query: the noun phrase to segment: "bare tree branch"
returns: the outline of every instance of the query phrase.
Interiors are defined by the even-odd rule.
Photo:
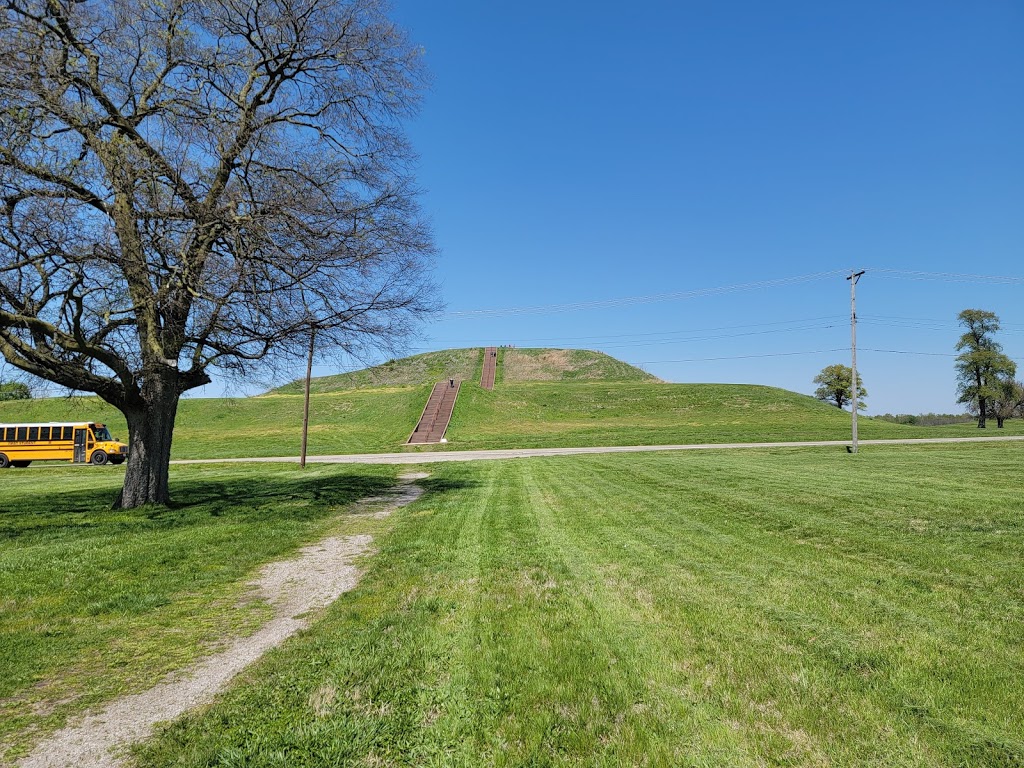
[[[94,392],[124,411],[141,457],[131,456],[124,504],[166,500],[166,468],[177,397],[209,380],[211,370],[241,372],[268,358],[300,352],[314,326],[321,342],[352,348],[367,344],[391,345],[434,307],[428,274],[434,245],[417,209],[412,160],[400,123],[415,110],[424,79],[419,53],[387,17],[381,0],[3,0],[0,30],[0,351],[15,367],[65,386]],[[143,493],[133,488],[133,465],[149,471]]]

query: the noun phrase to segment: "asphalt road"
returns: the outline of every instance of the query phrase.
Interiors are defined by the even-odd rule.
[[[825,447],[842,447],[850,445],[850,441],[804,441],[796,442],[695,444],[648,446],[623,446],[490,450],[328,455],[308,456],[306,463],[415,464],[454,461],[493,460],[571,455],[671,451]],[[1024,436],[995,437],[859,440],[859,446],[999,442],[1024,441]],[[215,459],[177,460],[171,464],[197,464],[265,462],[298,463],[298,456],[280,457],[227,458]]]

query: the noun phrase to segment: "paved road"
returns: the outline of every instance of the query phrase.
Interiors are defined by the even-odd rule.
[[[457,451],[309,456],[306,462],[315,463],[418,464],[451,461],[491,460],[588,454],[631,453],[662,451],[785,448],[822,447],[841,447],[849,445],[849,441],[805,441],[797,442],[697,444],[648,446],[624,446]],[[1024,441],[1024,436],[995,437],[859,440],[860,446],[885,445],[904,445]],[[298,456],[283,457],[233,458],[171,461],[172,464],[239,463],[244,462],[298,462]]]

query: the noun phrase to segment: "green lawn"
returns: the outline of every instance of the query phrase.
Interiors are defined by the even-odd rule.
[[[255,666],[215,706],[187,717],[137,750],[140,766],[322,766],[367,765],[1019,766],[1024,764],[1024,533],[1019,480],[1021,445],[865,449],[855,457],[833,449],[598,456],[434,465],[422,500],[378,524],[375,554],[358,589],[342,597],[316,624]],[[245,570],[317,531],[350,498],[387,479],[376,470],[318,467],[314,475],[263,467],[257,500],[250,469],[176,469],[176,491],[190,507],[129,515],[101,511],[96,473],[61,470],[70,483],[83,485],[71,510],[32,469],[17,476],[21,489],[1,485],[4,501],[31,499],[31,509],[3,514],[11,538],[0,561],[5,596],[5,618],[27,640],[3,657],[7,716],[33,723],[19,697],[60,697],[67,665],[74,683],[78,658],[122,676],[153,654],[149,629],[196,609],[210,627],[210,605],[231,596]],[[108,658],[90,626],[89,609],[125,634],[121,655]],[[141,562],[172,558],[136,576],[128,568],[106,577],[121,551]],[[65,592],[78,582],[87,585],[73,602]],[[185,557],[189,568],[169,567]]]
[[[497,382],[577,381],[632,382],[658,382],[657,377],[615,358],[597,351],[573,349],[523,348],[503,348],[498,358]]]
[[[348,390],[356,388],[374,388],[404,386],[428,386],[452,378],[462,379],[468,382],[479,381],[482,368],[483,347],[435,351],[390,361],[383,364],[356,371],[314,378],[311,382],[311,391],[315,394]],[[304,390],[304,380],[299,379],[277,388],[273,392],[283,394],[301,394]]]
[[[250,398],[188,399],[180,401],[171,456],[176,459],[244,457],[249,456],[297,456],[300,448],[303,399],[301,395],[268,395]],[[400,450],[416,425],[430,391],[430,387],[396,387],[370,390],[351,390],[314,396],[312,403],[308,451],[312,454],[387,452]],[[117,410],[94,397],[68,399],[57,398],[0,403],[0,422],[86,420],[106,422],[115,438],[127,439],[125,420]]]
[[[176,507],[112,511],[109,506],[123,476],[123,469],[74,467],[4,472],[0,490],[0,765],[6,746],[25,747],[29,728],[54,729],[70,714],[122,693],[146,689],[163,673],[193,661],[227,632],[251,632],[270,614],[261,602],[247,602],[245,581],[260,564],[278,558],[340,526],[363,532],[381,524],[344,519],[344,512],[354,499],[377,494],[394,484],[392,467],[298,467],[281,465],[172,468],[171,487]]]
[[[472,382],[462,386],[446,444],[410,449],[404,445],[421,414],[431,386],[400,386],[378,389],[351,389],[319,394],[312,397],[309,451],[312,455],[379,452],[698,443],[759,442],[850,439],[850,415],[807,396],[771,387],[742,385],[567,381],[556,383],[503,384],[488,393]],[[302,395],[277,394],[251,398],[185,399],[179,406],[172,456],[176,459],[298,455],[302,416]],[[0,422],[84,419],[107,422],[116,437],[127,437],[124,420],[116,410],[95,398],[53,399],[0,403]],[[859,435],[865,439],[1024,434],[1024,420],[1010,420],[1002,431],[992,426],[982,432],[969,423],[942,427],[909,426],[861,418]]]
[[[471,386],[462,390],[447,436],[450,442],[443,449],[468,449],[705,443],[841,440],[850,438],[850,414],[807,396],[771,387],[749,385],[616,383],[559,383],[506,384],[490,392]],[[902,425],[861,417],[858,432],[863,439],[1014,435],[1024,434],[1024,420],[1008,420],[1006,429],[979,430],[971,423],[934,428]]]

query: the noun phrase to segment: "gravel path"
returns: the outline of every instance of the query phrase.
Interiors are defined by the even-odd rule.
[[[307,462],[314,463],[420,464],[453,461],[467,461],[591,454],[702,450],[799,448],[808,447],[842,447],[851,444],[847,441],[808,441],[664,445],[644,446],[621,446],[519,449],[360,454],[307,456]],[[859,446],[1003,442],[1024,441],[1024,436],[996,436],[992,437],[889,439],[859,440]],[[197,464],[275,462],[285,463],[298,462],[298,457],[286,456],[282,457],[265,457],[175,460],[171,464]]]
[[[357,584],[360,572],[352,561],[369,550],[372,540],[367,534],[347,537],[330,537],[305,547],[292,559],[267,564],[251,584],[274,609],[274,617],[254,634],[247,637],[232,639],[223,650],[171,675],[149,690],[114,700],[101,711],[84,716],[40,743],[31,754],[16,764],[22,768],[115,768],[123,764],[117,750],[147,737],[155,724],[174,719],[190,709],[210,702],[240,671],[308,624],[307,613],[328,605]],[[392,496],[365,499],[358,503],[367,508],[366,515],[384,516],[417,499],[423,490],[412,482],[427,475],[419,473],[401,476],[403,483]]]

